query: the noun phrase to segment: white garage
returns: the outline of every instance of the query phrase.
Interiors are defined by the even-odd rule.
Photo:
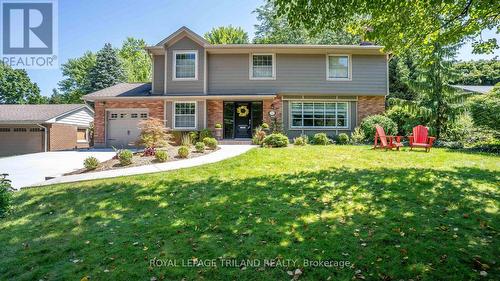
[[[139,122],[148,118],[149,114],[147,109],[113,109],[107,111],[106,124],[107,131],[106,134],[106,142],[107,146],[111,146],[118,148],[130,147],[135,146],[140,134]]]

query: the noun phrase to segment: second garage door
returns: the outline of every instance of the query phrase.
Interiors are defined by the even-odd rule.
[[[107,146],[112,146],[118,148],[128,147],[135,146],[140,134],[139,122],[148,118],[148,114],[147,110],[114,110],[107,112]]]

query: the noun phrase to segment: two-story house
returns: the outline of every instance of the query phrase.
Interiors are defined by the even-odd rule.
[[[253,130],[264,122],[280,124],[289,137],[320,132],[335,135],[342,132],[350,133],[364,117],[383,112],[385,99],[388,92],[388,59],[381,46],[365,45],[232,44],[222,45],[212,45],[185,26],[155,45],[147,48],[153,63],[152,83],[122,83],[84,96],[85,100],[95,103],[95,124],[94,139],[96,146],[124,146],[135,141],[139,135],[138,121],[150,117],[158,118],[164,121],[166,127],[176,130],[192,131],[206,128],[213,129],[217,123],[223,124],[223,139],[251,138]]]

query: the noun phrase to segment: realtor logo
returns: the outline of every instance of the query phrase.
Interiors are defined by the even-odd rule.
[[[19,0],[0,0],[1,4],[2,24],[2,49],[1,53],[3,63],[9,65],[14,68],[53,68],[57,67],[57,6],[56,0],[27,1]]]

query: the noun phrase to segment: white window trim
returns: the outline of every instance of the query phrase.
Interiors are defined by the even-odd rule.
[[[196,130],[198,126],[197,127],[198,119],[198,109],[197,102],[195,101],[175,101],[173,102],[172,117],[173,123],[172,125],[173,129],[178,130]],[[180,103],[191,103],[195,105],[195,123],[194,127],[176,127],[176,111],[175,113],[176,105],[176,104]]]
[[[327,54],[326,57],[326,80],[329,81],[352,81],[352,55],[348,54]],[[330,78],[329,75],[329,57],[344,57],[347,56],[348,58],[348,77],[346,78]]]
[[[198,51],[196,50],[175,50],[173,51],[172,62],[172,80],[175,81],[194,81],[198,80]],[[179,54],[195,54],[195,77],[193,78],[177,78],[176,75],[176,55]]]
[[[349,129],[350,127],[350,104],[349,102],[341,101],[333,101],[305,100],[295,100],[289,102],[288,111],[288,116],[289,128],[292,129],[310,129],[314,130],[331,129]],[[323,127],[315,126],[293,126],[292,105],[293,102],[298,102],[302,103],[302,117],[303,115],[303,104],[306,103],[335,103],[337,104],[342,103],[346,104],[346,126],[321,126]],[[336,115],[337,113],[337,105],[336,107]],[[337,119],[334,120],[337,121]]]
[[[275,53],[250,53],[249,56],[249,80],[276,80],[276,57]],[[271,55],[272,57],[272,77],[253,77],[253,56],[255,55]]]
[[[77,128],[77,132],[78,130],[82,130],[85,129],[85,138],[87,139],[83,140],[78,140],[77,138],[77,143],[88,143],[89,141],[89,132],[88,128]]]

